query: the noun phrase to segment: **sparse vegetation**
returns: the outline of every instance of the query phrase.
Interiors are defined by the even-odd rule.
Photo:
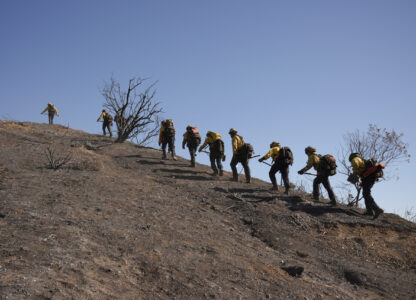
[[[339,205],[334,207],[322,202],[312,203],[308,194],[295,190],[284,196],[282,189],[270,191],[270,183],[255,179],[248,185],[241,182],[230,182],[231,174],[227,171],[222,178],[212,177],[210,168],[201,164],[189,169],[186,159],[178,157],[178,162],[160,160],[160,152],[154,149],[137,146],[131,143],[111,144],[100,136],[58,126],[30,123],[8,125],[0,123],[0,141],[3,158],[0,162],[0,258],[1,296],[12,299],[90,299],[124,298],[191,299],[215,298],[220,299],[305,299],[325,298],[336,299],[386,298],[415,299],[416,225],[388,212],[375,220],[362,214],[362,210]],[[73,157],[64,170],[55,172],[39,167],[39,161],[45,162],[44,154],[48,145],[55,146],[55,154],[63,155],[70,150]]]
[[[109,82],[107,82],[101,92],[105,99],[104,106],[110,114],[115,116],[114,120],[116,124],[118,136],[116,142],[123,142],[129,139],[135,139],[139,145],[145,145],[149,143],[151,139],[158,134],[159,126],[159,122],[158,115],[163,111],[160,107],[160,102],[156,102],[154,99],[156,92],[155,88],[156,81],[146,87],[142,88],[147,79],[137,78],[133,78],[129,80],[127,91],[122,90],[120,83],[111,77]]]

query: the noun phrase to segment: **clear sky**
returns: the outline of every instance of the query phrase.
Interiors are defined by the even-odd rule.
[[[254,145],[257,154],[266,154],[271,141],[276,140],[291,147],[296,160],[290,172],[291,181],[298,184],[302,178],[295,172],[305,165],[304,147],[314,145],[320,154],[336,153],[346,132],[358,129],[365,131],[369,123],[403,132],[411,154],[415,158],[416,68],[416,0],[289,1],[203,0],[89,1],[26,1],[0,0],[0,59],[1,105],[0,118],[24,121],[47,122],[47,117],[40,114],[48,102],[53,102],[61,113],[55,122],[93,133],[101,133],[100,124],[95,122],[102,108],[103,99],[98,89],[113,74],[125,87],[130,77],[139,76],[158,80],[156,99],[162,102],[165,113],[163,117],[174,119],[177,130],[177,153],[187,158],[187,152],[179,147],[187,124],[197,125],[204,136],[207,129],[221,133],[226,144],[228,170],[231,151],[228,129],[234,126],[248,142]],[[413,186],[415,182],[415,159],[409,164],[401,164],[389,174],[398,174],[400,179],[377,184],[373,189],[376,201],[385,211],[401,213],[407,208],[416,207]],[[253,160],[251,164],[253,176],[268,180],[268,167]],[[331,178],[333,184],[346,179],[341,174]],[[209,163],[204,153],[197,156],[198,162]]]

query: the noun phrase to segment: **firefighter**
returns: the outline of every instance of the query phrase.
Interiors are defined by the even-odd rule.
[[[268,153],[259,159],[259,163],[271,157],[274,163],[271,167],[269,172],[269,176],[273,186],[271,190],[278,190],[278,188],[275,174],[280,170],[285,188],[285,194],[289,193],[290,186],[289,177],[288,178],[289,172],[289,167],[293,162],[293,154],[292,156],[290,149],[286,147],[282,149],[280,143],[276,142],[272,142],[270,145],[270,149]],[[290,151],[287,156],[283,152],[280,156],[280,154],[282,150],[286,151]]]
[[[336,205],[336,198],[329,181],[329,175],[324,168],[321,167],[322,162],[320,156],[316,154],[316,149],[310,146],[305,148],[305,153],[308,157],[308,161],[306,166],[302,169],[297,172],[301,175],[313,167],[317,171],[317,175],[313,182],[313,197],[314,201],[318,202],[320,193],[319,192],[319,186],[321,182],[327,191],[332,205]]]
[[[230,165],[232,170],[233,176],[232,181],[238,181],[238,176],[237,167],[236,167],[238,163],[241,163],[244,169],[246,179],[246,183],[250,183],[251,179],[250,169],[248,164],[250,155],[248,152],[246,144],[244,140],[241,136],[237,135],[237,130],[233,128],[229,129],[229,134],[232,139],[232,143],[233,155]]]
[[[113,117],[104,109],[103,109],[101,114],[97,120],[98,123],[101,119],[103,119],[103,123],[102,128],[104,137],[106,134],[106,129],[108,130],[110,138],[112,135],[111,127],[113,124]]]
[[[220,160],[225,161],[224,148],[224,143],[220,134],[211,131],[207,131],[206,138],[203,144],[199,147],[198,152],[202,152],[205,147],[209,145],[209,150],[210,150],[209,154],[211,166],[211,168],[213,171],[213,176],[220,175],[218,176],[223,176],[223,166]]]
[[[361,183],[363,191],[363,195],[365,202],[366,210],[365,215],[373,215],[374,219],[384,212],[376,203],[373,198],[371,194],[371,190],[375,183],[382,174],[376,164],[373,172],[368,172],[370,171],[364,159],[357,153],[352,153],[349,157],[350,162],[353,170],[353,174],[349,178],[349,182],[355,176],[361,177]]]
[[[186,131],[183,136],[182,148],[185,149],[185,146],[187,146],[190,154],[191,162],[191,167],[195,167],[195,160],[196,152],[197,148],[201,142],[201,137],[197,128],[193,126],[189,125],[186,127]]]
[[[52,125],[55,114],[58,116],[59,116],[58,110],[57,109],[53,104],[49,102],[47,106],[41,113],[42,114],[43,114],[47,111],[48,111],[48,115],[49,125]]]
[[[161,122],[161,125],[159,137],[159,145],[161,145],[163,154],[162,155],[162,159],[167,159],[166,150],[166,146],[168,146],[168,152],[170,152],[173,160],[177,160],[176,156],[175,155],[175,136],[176,132],[173,125],[173,120],[169,119]]]

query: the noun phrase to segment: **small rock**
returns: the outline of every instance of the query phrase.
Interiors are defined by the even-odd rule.
[[[308,254],[298,251],[296,251],[296,253],[299,257],[304,258],[308,257]]]
[[[281,269],[282,269],[288,273],[290,275],[294,277],[299,277],[301,275],[304,270],[305,269],[301,266],[290,266],[286,267],[281,267]]]
[[[361,275],[358,272],[350,270],[346,270],[345,272],[344,270],[344,276],[349,283],[356,285],[361,285],[363,284],[363,280]]]

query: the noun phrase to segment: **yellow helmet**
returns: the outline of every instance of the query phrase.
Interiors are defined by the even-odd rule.
[[[349,161],[353,161],[351,160],[356,157],[360,157],[360,154],[358,153],[351,153],[349,157]]]
[[[229,130],[229,134],[232,134],[230,135],[235,134],[238,132],[236,129],[232,128]]]
[[[306,154],[309,153],[315,153],[317,151],[314,147],[310,146],[309,146],[305,148],[305,152]]]
[[[270,148],[279,147],[281,146],[279,142],[274,141],[270,144]]]

